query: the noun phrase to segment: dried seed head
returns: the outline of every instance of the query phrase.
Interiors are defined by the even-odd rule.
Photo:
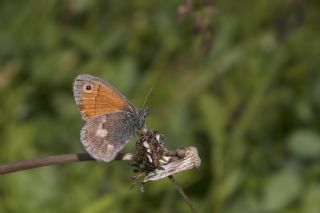
[[[152,130],[144,129],[140,135],[138,140],[136,144],[136,147],[137,151],[134,157],[134,161],[139,164],[143,164],[145,170],[149,171],[161,167],[162,164],[163,166],[163,161],[161,161],[163,154],[166,150],[159,134]]]
[[[134,168],[135,176],[133,177],[134,185],[140,186],[140,190],[143,191],[145,182],[150,181],[158,180],[183,171],[199,167],[201,163],[201,160],[195,147],[181,148],[174,151],[169,151],[164,147],[164,143],[160,134],[155,131],[144,128],[136,143],[136,152],[133,156],[131,166],[135,167]]]

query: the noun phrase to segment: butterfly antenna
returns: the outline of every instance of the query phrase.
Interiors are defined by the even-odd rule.
[[[154,87],[150,88],[150,89],[144,101],[143,106],[144,107],[146,103],[148,98],[152,92],[153,88]]]
[[[143,108],[144,108],[148,98],[152,92],[153,88],[154,87],[150,88],[150,89],[145,99],[143,104]],[[145,119],[144,126],[144,131],[148,130],[147,129],[147,123]]]

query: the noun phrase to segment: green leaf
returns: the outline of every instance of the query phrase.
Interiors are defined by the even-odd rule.
[[[264,210],[272,212],[279,211],[290,204],[292,202],[298,197],[301,190],[302,185],[302,181],[299,176],[294,173],[290,171],[284,170],[272,176],[267,180],[264,191],[264,197],[262,205]]]
[[[303,212],[308,213],[318,213],[320,208],[320,185],[318,184],[311,184],[306,191],[305,195],[303,196],[304,204],[302,207],[303,208]]]
[[[288,148],[291,153],[296,156],[305,159],[311,159],[318,158],[320,155],[320,138],[319,134],[318,134],[312,130],[300,130],[293,132],[289,137],[288,144]]]

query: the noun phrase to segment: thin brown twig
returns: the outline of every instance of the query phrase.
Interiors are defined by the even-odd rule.
[[[168,177],[173,185],[174,185],[177,190],[186,203],[193,213],[197,213],[196,209],[194,208],[192,203],[188,197],[185,193],[184,191],[179,185],[176,181],[174,177],[171,175],[169,176]]]
[[[77,153],[79,154],[73,153],[75,154],[66,154],[56,155],[38,158],[30,160],[22,161],[19,162],[0,165],[0,175],[2,175],[6,174],[23,170],[31,169],[45,166],[61,164],[77,162],[82,161],[92,161],[96,160],[94,159],[87,153]],[[123,154],[121,153],[117,155],[115,160],[131,160],[132,156],[131,154]]]

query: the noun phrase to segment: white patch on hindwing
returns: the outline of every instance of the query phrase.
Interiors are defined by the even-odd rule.
[[[105,137],[108,135],[108,131],[105,129],[101,129],[103,128],[99,129],[101,128],[97,129],[96,134],[96,136],[104,138]]]
[[[109,132],[104,128],[103,129],[103,125],[106,121],[104,118],[100,124],[99,124],[97,129],[96,132],[96,136],[99,137],[103,138],[107,136]]]

